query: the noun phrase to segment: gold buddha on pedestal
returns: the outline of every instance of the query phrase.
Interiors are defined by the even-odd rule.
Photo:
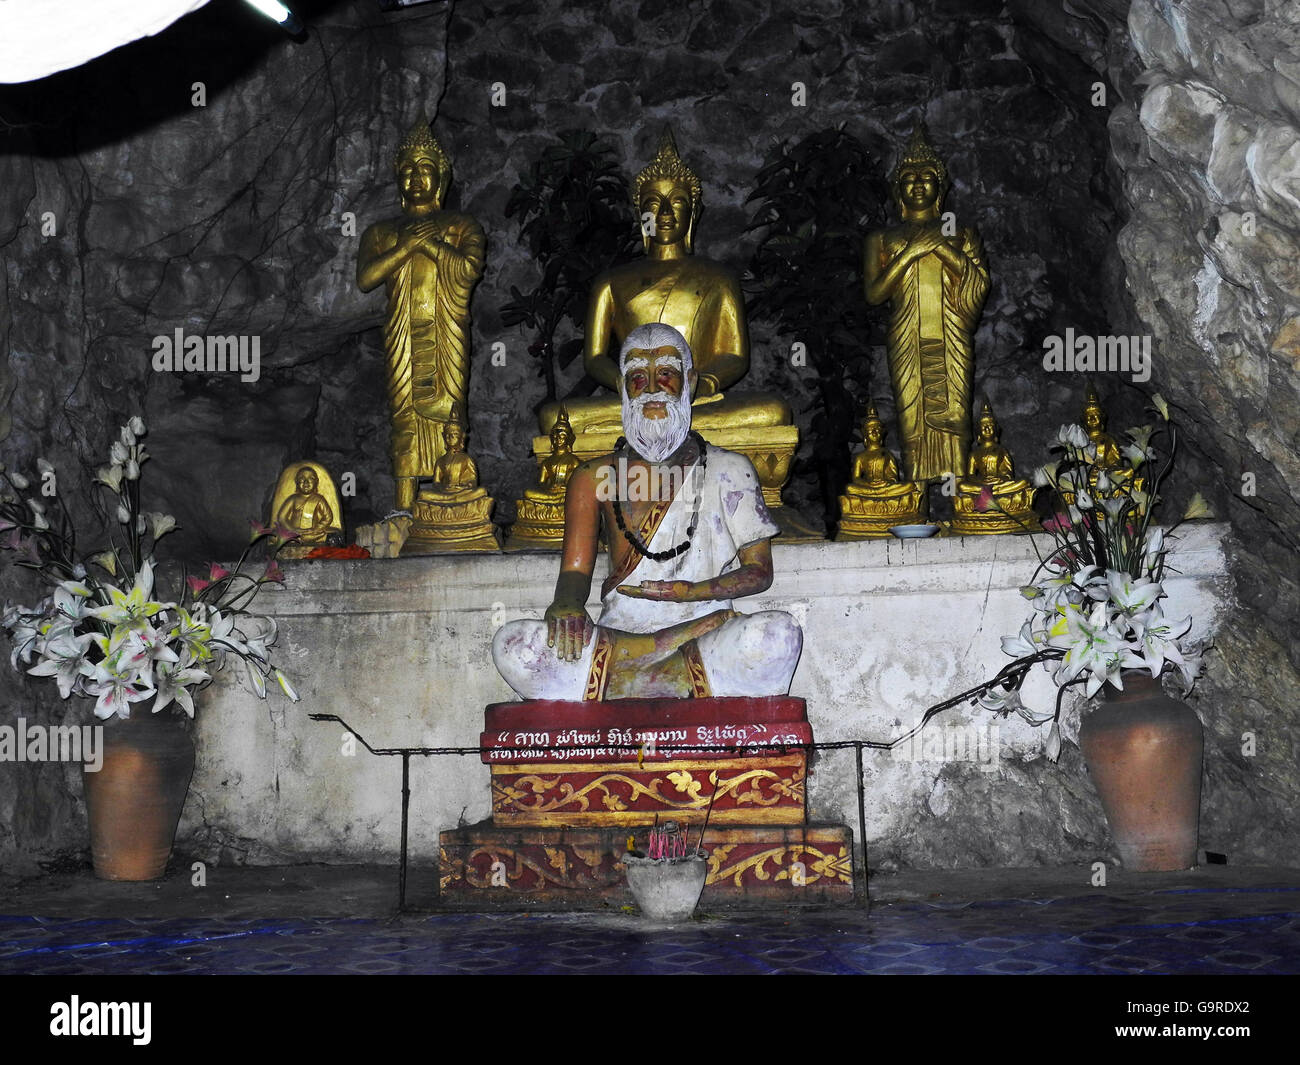
[[[295,538],[279,547],[278,557],[284,559],[303,559],[313,548],[325,546],[332,540],[341,547],[343,533],[338,493],[329,474],[319,463],[297,462],[287,466],[278,479],[271,506],[272,523],[294,534]]]
[[[978,421],[976,438],[969,450],[965,474],[958,482],[954,505],[953,532],[962,535],[1000,534],[1037,531],[1041,528],[1032,507],[1034,490],[1029,482],[1014,477],[1014,465],[1010,452],[998,442],[999,428],[987,400]]]
[[[711,443],[744,453],[758,468],[764,499],[787,538],[823,538],[781,507],[780,491],[788,477],[798,437],[788,402],[777,394],[728,391],[750,368],[750,350],[744,302],[737,274],[728,267],[693,254],[696,226],[702,207],[702,181],[681,159],[670,131],[666,130],[654,160],[634,178],[632,196],[642,223],[646,258],[608,270],[594,281],[586,318],[584,370],[612,393],[606,396],[571,398],[565,401],[575,438],[574,451],[582,461],[610,452],[621,431],[623,416],[617,355],[623,340],[638,326],[656,323],[671,325],[683,336],[693,353],[699,379],[693,397],[692,424]],[[561,405],[554,403],[543,406],[539,419],[541,431],[549,434]],[[534,440],[534,452],[540,459],[546,452],[547,438],[541,435]]]
[[[500,548],[490,518],[494,501],[479,484],[476,464],[464,449],[464,430],[458,421],[447,422],[443,431],[444,451],[434,465],[432,487],[421,489],[414,503],[412,528],[401,552],[402,556],[463,551],[496,551]]]
[[[899,225],[869,234],[864,247],[865,296],[870,305],[890,303],[887,355],[897,414],[905,478],[929,483],[966,469],[975,331],[991,281],[981,241],[974,227],[951,224],[940,214],[948,179],[947,169],[927,140],[923,126],[914,131],[892,176],[893,194],[901,215]]]
[[[1099,511],[1101,502],[1123,495],[1133,497],[1139,515],[1145,511],[1145,477],[1134,470],[1125,459],[1121,447],[1114,437],[1106,431],[1107,418],[1095,388],[1090,384],[1087,389],[1081,422],[1088,436],[1089,446],[1096,450],[1088,477],[1088,490]],[[1076,493],[1064,487],[1061,494],[1067,504],[1077,505]]]
[[[900,481],[899,465],[893,454],[884,447],[884,429],[873,402],[869,403],[862,429],[864,448],[854,459],[851,482],[840,497],[841,518],[836,539],[840,541],[889,538],[892,526],[924,523],[927,509],[924,483]]]
[[[537,487],[524,490],[524,497],[516,503],[516,519],[507,545],[508,549],[531,548],[559,549],[563,545],[565,496],[569,478],[581,463],[572,450],[574,435],[566,409],[562,406],[550,432],[551,453],[539,463]]]

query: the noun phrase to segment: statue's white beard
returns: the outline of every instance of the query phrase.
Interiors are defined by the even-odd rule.
[[[653,462],[662,462],[673,454],[685,441],[691,426],[691,399],[688,392],[684,391],[676,400],[667,398],[662,394],[645,393],[631,400],[624,393],[622,420],[624,433],[630,445],[642,457]],[[665,418],[647,418],[642,411],[648,402],[665,402]]]

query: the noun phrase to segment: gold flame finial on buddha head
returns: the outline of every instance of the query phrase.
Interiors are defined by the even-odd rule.
[[[431,162],[439,174],[435,205],[440,209],[451,175],[451,161],[432,133],[427,118],[421,116],[411,128],[399,146],[394,157],[394,169],[400,172],[404,163],[413,160],[419,160]]]
[[[926,125],[923,121],[915,127],[891,176],[891,185],[896,187],[904,170],[911,167],[924,167],[935,171],[941,191],[948,186],[948,174],[945,165],[938,155],[929,141]]]
[[[691,199],[691,215],[686,235],[686,250],[692,252],[694,227],[702,206],[702,185],[700,177],[680,158],[670,126],[665,126],[656,155],[646,167],[638,173],[634,179],[631,192],[634,205],[640,212],[644,188],[652,182],[667,180],[683,186],[689,191]]]

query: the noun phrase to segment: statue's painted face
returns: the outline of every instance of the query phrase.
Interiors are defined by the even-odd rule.
[[[690,224],[693,204],[689,188],[669,179],[660,179],[649,183],[643,190],[640,203],[642,219],[650,214],[653,225],[650,239],[653,244],[665,246],[675,244],[685,240]]]
[[[550,437],[553,449],[557,451],[572,445],[574,437],[572,431],[557,423],[553,428],[551,432]]]
[[[904,206],[914,209],[923,209],[933,206],[938,200],[940,185],[937,172],[929,167],[906,167],[900,172],[898,180],[898,193]]]
[[[403,158],[398,169],[398,180],[403,198],[409,204],[414,205],[433,204],[436,199],[440,176],[438,169],[432,160],[418,155]]]
[[[995,438],[996,424],[993,418],[986,416],[980,418],[979,424],[980,438],[986,441],[991,441]]]
[[[682,370],[682,360],[678,351],[669,345],[650,350],[638,349],[631,351],[625,361],[624,390],[627,399],[635,401],[643,395],[648,396],[637,405],[646,418],[659,419],[666,417],[669,403],[681,398],[685,382]]]
[[[864,439],[869,446],[880,446],[883,442],[883,427],[881,423],[875,420],[864,423]]]
[[[315,492],[318,482],[317,476],[313,470],[309,468],[303,468],[298,473],[295,481],[298,491],[303,494],[310,494]]]
[[[449,422],[444,431],[444,440],[450,452],[456,452],[460,450],[463,444],[464,436],[461,426],[456,422]]]
[[[1102,412],[1096,407],[1087,407],[1084,412],[1084,427],[1090,434],[1101,430],[1103,426]]]

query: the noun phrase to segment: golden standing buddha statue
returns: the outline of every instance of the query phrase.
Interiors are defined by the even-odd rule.
[[[663,323],[674,327],[685,339],[694,356],[699,381],[693,396],[692,424],[710,443],[746,454],[758,470],[765,502],[787,537],[822,539],[782,506],[780,496],[799,439],[788,402],[777,394],[727,392],[750,368],[750,350],[744,302],[737,274],[726,266],[693,254],[696,226],[702,207],[701,179],[680,158],[670,130],[665,131],[655,158],[635,178],[631,195],[641,218],[646,258],[613,268],[596,278],[589,301],[585,331],[584,370],[613,393],[607,396],[570,398],[565,401],[575,436],[575,452],[582,461],[610,452],[621,431],[622,411],[617,354],[626,335],[643,324]],[[561,405],[552,402],[541,409],[539,422],[542,433],[549,433]],[[546,436],[534,440],[534,454],[545,455]]]
[[[978,422],[977,436],[970,450],[964,477],[959,481],[954,503],[953,532],[963,535],[980,535],[1039,531],[1040,527],[1032,506],[1034,489],[1026,480],[1015,478],[1013,460],[1008,450],[999,443],[999,428],[989,404],[985,401]]]
[[[398,510],[411,510],[421,480],[430,478],[443,451],[444,427],[453,422],[465,423],[469,364],[470,296],[484,269],[485,240],[482,228],[470,217],[440,209],[451,177],[451,162],[432,135],[423,118],[410,131],[397,152],[395,163],[403,215],[370,226],[362,236],[357,269],[357,286],[365,293],[385,283],[388,297],[384,334],[388,368],[387,386],[392,422],[390,447]]]
[[[565,496],[569,478],[581,463],[571,448],[575,439],[566,409],[563,405],[550,431],[551,453],[539,462],[537,487],[524,490],[524,498],[516,503],[516,519],[507,545],[507,549],[541,548],[558,550],[563,545]]]
[[[494,501],[479,484],[476,464],[464,449],[464,429],[460,422],[450,421],[443,428],[444,450],[434,465],[432,485],[421,490],[414,503],[412,529],[401,551],[401,556],[467,551],[498,551],[499,545],[490,517]]]
[[[338,493],[327,471],[317,463],[295,462],[286,467],[278,479],[271,506],[272,525],[277,525],[295,534],[295,538],[279,548],[278,557],[285,559],[303,558],[314,548],[327,545],[332,538],[340,547],[343,534]]]
[[[901,213],[901,224],[868,235],[864,253],[865,296],[869,304],[891,303],[887,353],[898,418],[906,479],[926,483],[965,470],[973,367],[973,337],[990,282],[979,236],[974,228],[949,226],[941,220],[940,208],[948,183],[947,169],[929,144],[922,125],[912,135],[892,176],[893,192]]]
[[[924,523],[927,507],[924,484],[900,481],[898,461],[884,445],[884,428],[874,404],[869,401],[862,429],[864,448],[854,459],[851,482],[840,497],[841,518],[836,539],[842,541],[889,538],[892,526]]]

